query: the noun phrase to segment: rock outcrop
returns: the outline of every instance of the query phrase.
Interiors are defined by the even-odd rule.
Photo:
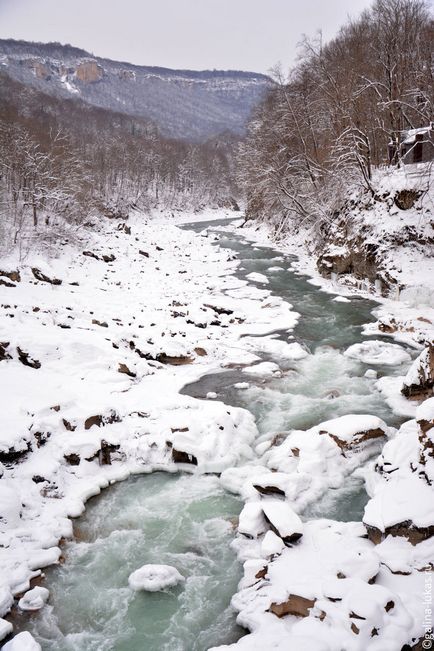
[[[413,363],[408,372],[405,378],[401,392],[406,398],[418,400],[432,396],[434,391],[434,344],[429,344],[426,348]]]
[[[88,60],[90,61],[85,61],[79,64],[76,69],[76,78],[83,83],[94,83],[103,78],[104,72],[103,68],[96,61]]]

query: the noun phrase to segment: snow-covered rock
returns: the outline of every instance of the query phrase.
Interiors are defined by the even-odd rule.
[[[256,272],[252,272],[246,276],[246,278],[254,282],[265,284],[269,283],[268,277],[263,274]]]
[[[429,397],[433,394],[434,386],[434,345],[429,344],[413,363],[405,377],[402,388],[402,392],[405,397],[415,399],[421,399]]]
[[[410,355],[400,346],[396,344],[387,343],[379,340],[371,340],[352,345],[345,351],[344,355],[370,365],[399,365],[405,363],[409,363],[411,359]]]
[[[8,621],[4,619],[0,618],[0,641],[1,641],[9,635],[13,630],[13,625]]]
[[[253,366],[249,366],[243,369],[243,372],[253,376],[257,376],[263,378],[281,377],[282,373],[277,363],[271,362],[262,362]]]
[[[164,590],[166,588],[174,586],[181,582],[186,581],[176,568],[166,565],[148,564],[133,572],[129,577],[128,582],[131,588],[136,591],[143,590],[152,592]]]
[[[289,544],[297,542],[303,536],[303,524],[300,518],[286,502],[274,499],[265,499],[262,503],[262,509],[266,520],[269,524],[273,532],[282,539],[285,544]]]
[[[13,637],[13,639],[5,644],[2,651],[41,651],[41,647],[29,632],[25,631],[20,633]]]
[[[388,435],[391,431],[384,421],[378,417],[370,415],[349,414],[321,423],[312,429],[322,434],[327,434],[343,449],[347,449],[373,439],[380,438]]]
[[[41,586],[37,586],[32,589],[26,592],[23,597],[19,600],[18,605],[21,610],[26,611],[35,611],[41,609],[47,601],[49,596],[49,590]]]

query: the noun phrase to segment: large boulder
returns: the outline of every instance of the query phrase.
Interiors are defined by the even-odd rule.
[[[165,588],[174,586],[181,582],[186,581],[176,568],[168,565],[151,564],[147,564],[132,573],[129,577],[128,582],[131,588],[136,591],[143,590],[152,592],[164,590]]]
[[[269,610],[279,618],[289,615],[300,617],[308,617],[310,613],[311,608],[313,608],[316,600],[306,598],[299,595],[290,594],[285,602],[277,603],[271,603]]]
[[[380,418],[370,415],[349,414],[319,424],[314,430],[317,430],[320,435],[327,435],[334,440],[337,445],[344,451],[349,450],[367,441],[387,436],[389,429],[385,423]]]
[[[434,344],[429,344],[421,354],[415,360],[409,370],[405,378],[401,391],[404,396],[410,399],[420,400],[432,396],[434,391]]]

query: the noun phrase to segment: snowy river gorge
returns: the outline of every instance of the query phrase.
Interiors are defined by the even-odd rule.
[[[287,302],[299,316],[290,327],[284,327],[281,317],[262,329],[245,327],[240,339],[245,346],[247,363],[239,352],[232,358],[226,351],[218,368],[207,368],[201,377],[185,376],[179,388],[181,395],[204,401],[221,402],[230,407],[248,410],[254,417],[257,429],[251,459],[234,458],[233,467],[202,472],[191,465],[149,467],[148,474],[135,474],[105,489],[100,495],[91,498],[84,513],[74,520],[74,536],[62,544],[62,562],[44,570],[45,578],[35,580],[50,590],[49,603],[39,612],[12,611],[13,632],[29,631],[45,651],[201,651],[238,642],[240,649],[285,649],[284,620],[269,612],[259,616],[254,598],[233,597],[239,587],[248,587],[248,573],[252,571],[260,587],[262,558],[275,558],[280,554],[276,523],[267,534],[270,548],[257,553],[255,537],[262,533],[258,512],[240,516],[245,503],[258,504],[257,489],[245,487],[251,476],[263,478],[252,483],[263,487],[262,500],[272,490],[263,475],[276,480],[274,498],[292,494],[282,475],[292,469],[276,457],[293,429],[300,438],[319,424],[348,414],[372,416],[391,428],[397,428],[410,416],[392,408],[387,393],[377,390],[378,379],[404,376],[419,350],[405,343],[396,344],[380,333],[364,333],[365,325],[375,323],[376,302],[360,295],[343,298],[319,288],[291,267],[294,258],[269,245],[250,243],[228,219],[182,225],[182,232],[200,239],[204,234],[239,263],[228,278],[222,294],[233,297],[259,296],[265,289],[270,303],[277,298]],[[342,473],[328,447],[317,450],[319,456],[306,461],[306,473],[312,477],[307,489],[300,482],[291,503],[305,525],[306,541],[328,519],[339,522],[336,527],[347,551],[359,533],[367,497],[364,470],[380,452],[385,440],[375,439],[358,453],[343,453]],[[176,567],[186,580],[183,584],[158,592],[131,592],[127,576],[146,563],[163,563]],[[365,565],[375,564],[367,540],[363,540],[357,580],[365,579]],[[310,647],[307,627],[300,635],[297,651]],[[400,651],[392,636],[375,649]],[[258,641],[248,642],[247,629],[260,629]],[[354,645],[345,649],[371,649],[354,635]],[[327,637],[315,649],[336,649]],[[303,447],[293,444],[293,455],[303,457]],[[264,630],[270,630],[269,648],[261,637]],[[237,534],[237,524],[244,525],[244,536]],[[355,523],[350,532],[343,523]],[[383,580],[384,590],[394,588]],[[278,632],[268,618],[276,619]],[[237,610],[244,613],[237,622]],[[347,597],[335,594],[337,601]],[[265,521],[273,523],[272,514]]]

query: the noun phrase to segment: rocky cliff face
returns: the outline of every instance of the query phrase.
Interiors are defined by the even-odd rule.
[[[98,65],[96,61],[89,60],[78,64],[75,70],[75,75],[77,79],[81,82],[86,83],[91,83],[99,81],[103,76],[104,72],[102,66]]]
[[[13,79],[55,97],[79,98],[92,105],[133,116],[152,120],[163,135],[196,141],[204,141],[225,132],[242,135],[252,110],[259,102],[271,84],[271,80],[263,74],[235,71],[186,71],[133,65],[94,57],[83,50],[57,44],[42,44],[0,39],[0,68]]]
[[[378,191],[374,197],[366,192],[354,193],[332,223],[322,225],[317,253],[317,268],[326,278],[337,277],[348,284],[363,284],[374,287],[383,294],[398,297],[403,288],[423,286],[427,276],[434,271],[428,261],[434,259],[434,216],[432,212],[433,189],[430,180],[431,171],[427,168],[408,165],[402,168],[378,172],[375,182]],[[434,300],[434,295],[428,301]]]

